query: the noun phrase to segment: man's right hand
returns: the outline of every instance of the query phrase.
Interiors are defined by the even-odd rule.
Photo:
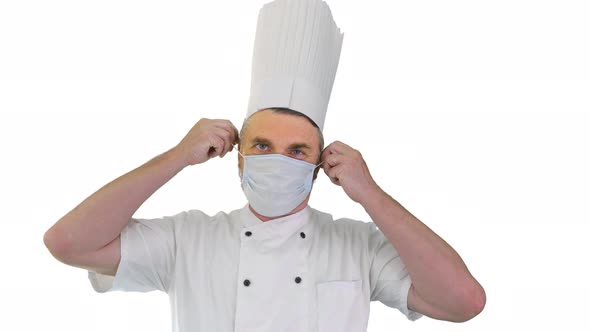
[[[228,152],[232,151],[233,145],[239,141],[239,136],[237,128],[228,120],[209,119],[203,118],[197,122],[179,144],[174,148],[187,165],[193,165],[202,163],[214,157],[218,156],[222,158]]]

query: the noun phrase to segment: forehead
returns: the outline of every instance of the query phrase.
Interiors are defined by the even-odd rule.
[[[257,112],[250,116],[245,127],[242,139],[249,140],[259,137],[263,137],[272,141],[284,141],[290,143],[294,141],[312,144],[319,144],[319,140],[318,129],[311,124],[308,119],[304,117],[290,114],[278,113],[271,110],[263,110]]]

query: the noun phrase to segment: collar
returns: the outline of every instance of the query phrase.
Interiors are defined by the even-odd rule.
[[[290,237],[308,223],[311,216],[311,209],[308,205],[302,210],[290,215],[274,219],[264,222],[257,218],[250,209],[248,204],[240,210],[240,218],[242,222],[242,233],[249,231],[253,233],[252,237],[261,240],[269,240],[274,239],[281,242],[281,239],[286,239]]]

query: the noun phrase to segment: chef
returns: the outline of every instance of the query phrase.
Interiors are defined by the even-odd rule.
[[[104,186],[63,217],[45,233],[44,242],[52,254],[63,263],[86,269],[92,286],[97,292],[118,291],[146,292],[157,290],[168,293],[172,312],[173,331],[279,331],[358,332],[367,330],[370,301],[379,301],[398,310],[412,321],[424,315],[437,319],[461,322],[476,316],[485,306],[485,293],[458,255],[450,246],[379,187],[360,153],[339,140],[324,147],[322,130],[339,59],[343,36],[333,19],[328,5],[320,0],[277,0],[263,6],[259,14],[253,54],[251,90],[247,113],[240,132],[229,120],[201,119],[176,146]],[[235,149],[241,185],[248,203],[229,213],[220,212],[210,216],[196,209],[161,218],[145,219],[132,217],[136,210],[158,189],[183,169],[201,164],[212,158],[222,158]],[[373,222],[344,219],[334,220],[330,214],[313,209],[308,203],[314,180],[324,174],[338,187],[342,188],[354,204],[361,204]]]

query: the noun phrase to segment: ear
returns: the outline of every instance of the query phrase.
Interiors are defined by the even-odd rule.
[[[318,172],[320,171],[321,167],[317,167],[314,171],[313,178],[314,182],[317,178]]]

